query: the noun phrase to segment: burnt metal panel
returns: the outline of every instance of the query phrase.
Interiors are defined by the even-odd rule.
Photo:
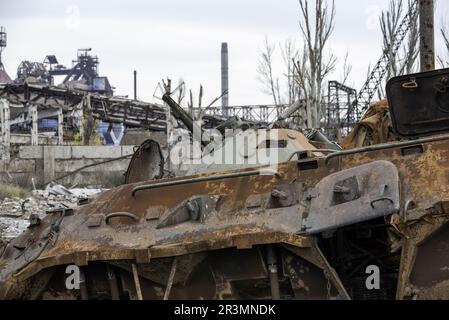
[[[307,214],[303,215],[302,230],[307,234],[314,234],[337,229],[341,227],[369,220],[398,212],[400,207],[399,176],[396,166],[387,161],[376,161],[371,163],[342,171],[323,178],[316,186],[313,192],[309,192],[310,196],[310,208]]]
[[[391,79],[387,84],[386,88],[389,104],[393,129],[399,136],[412,137],[434,133],[448,131],[449,129],[449,69],[442,69],[434,71],[396,77]]]
[[[146,140],[136,151],[133,156],[130,162],[129,166],[125,175],[125,183],[128,184],[137,182],[157,179],[161,179],[163,176],[164,165],[164,161],[161,149],[159,143],[153,140]]]

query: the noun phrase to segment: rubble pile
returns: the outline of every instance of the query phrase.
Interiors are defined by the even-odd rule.
[[[18,198],[6,198],[0,201],[0,242],[4,241],[8,242],[16,237],[26,230],[30,223],[30,217],[33,213],[41,219],[45,217],[47,211],[63,207],[76,207],[80,199],[87,198],[105,190],[99,189],[67,189],[60,185],[49,185],[46,190],[35,190],[30,197],[24,199]]]

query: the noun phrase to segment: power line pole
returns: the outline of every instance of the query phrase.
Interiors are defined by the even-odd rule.
[[[434,0],[419,0],[420,30],[420,64],[422,72],[434,70],[435,68],[435,45],[434,22]]]

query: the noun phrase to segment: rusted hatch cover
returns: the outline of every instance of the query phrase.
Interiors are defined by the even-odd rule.
[[[307,214],[303,217],[302,226],[302,231],[307,234],[314,234],[337,229],[341,227],[369,220],[398,212],[400,207],[399,180],[398,170],[391,162],[385,161],[376,161],[371,163],[339,172],[326,177],[319,182],[311,193],[310,200],[310,208]]]

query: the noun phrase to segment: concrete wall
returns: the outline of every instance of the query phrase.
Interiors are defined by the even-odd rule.
[[[11,156],[9,160],[0,160],[0,181],[14,182],[23,185],[31,185],[31,180],[33,177],[37,186],[41,186],[45,183],[67,174],[85,166],[133,154],[134,146],[20,146],[18,149],[11,151]],[[97,186],[110,187],[124,182],[124,174],[129,164],[130,158],[119,160],[84,169],[77,173],[57,182],[69,186],[77,184],[79,186]]]

